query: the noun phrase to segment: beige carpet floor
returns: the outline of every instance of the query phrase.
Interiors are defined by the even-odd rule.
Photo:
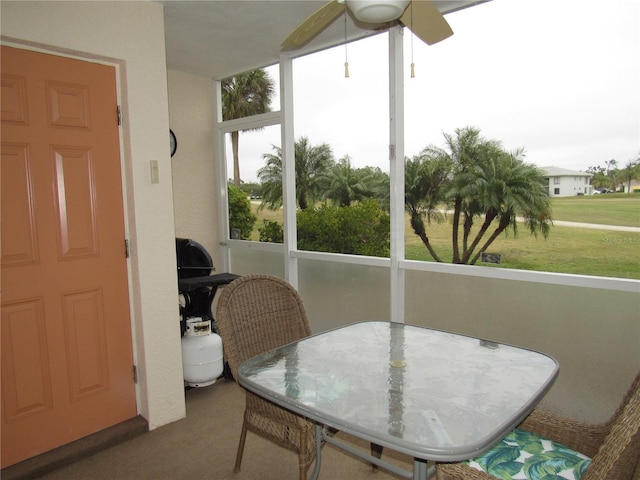
[[[221,379],[211,386],[186,391],[187,418],[146,433],[40,477],[44,480],[121,480],[133,479],[166,480],[197,479],[224,480],[273,480],[298,479],[297,455],[249,432],[247,438],[241,473],[234,474],[233,469],[241,425],[244,406],[244,392],[232,381]],[[363,480],[367,479],[384,480],[402,478],[383,470],[374,473],[370,465],[329,445],[323,447],[320,480]],[[382,458],[408,470],[412,469],[412,458],[385,450]],[[369,447],[368,443],[354,439],[343,433],[339,433],[336,438],[353,443],[366,452]]]

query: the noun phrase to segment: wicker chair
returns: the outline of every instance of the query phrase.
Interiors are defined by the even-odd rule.
[[[231,372],[236,380],[239,366],[245,360],[288,343],[310,335],[311,331],[303,304],[298,294],[292,286],[277,277],[255,274],[238,278],[223,289],[219,299],[216,311],[217,324]],[[300,480],[306,480],[308,470],[315,457],[315,439],[313,423],[251,393],[246,390],[246,405],[234,471],[240,471],[247,430],[262,436],[298,454]]]
[[[619,406],[609,421],[600,425],[593,425],[566,419],[551,414],[536,410],[521,424],[519,428],[564,445],[591,458],[591,464],[583,473],[579,480],[640,480],[640,371]],[[456,464],[440,464],[437,468],[437,480],[487,480],[497,478],[473,468],[464,463]]]

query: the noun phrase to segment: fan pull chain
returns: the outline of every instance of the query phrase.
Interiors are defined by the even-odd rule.
[[[345,61],[344,65],[345,69],[345,78],[349,78],[349,67],[347,55],[347,9],[346,2],[343,4],[345,5],[344,16],[344,22],[345,44]]]
[[[415,78],[415,69],[413,55],[414,38],[413,29],[413,1],[412,1],[409,8],[411,9],[410,13],[411,19],[411,67],[410,78]]]

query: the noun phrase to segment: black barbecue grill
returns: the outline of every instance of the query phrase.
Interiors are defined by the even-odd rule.
[[[176,238],[177,271],[179,291],[185,301],[180,305],[181,321],[181,336],[186,332],[186,319],[192,317],[201,317],[205,320],[211,320],[212,331],[217,331],[212,311],[212,302],[219,286],[229,284],[239,276],[231,273],[210,274],[214,269],[211,256],[203,246],[194,240],[181,238]]]

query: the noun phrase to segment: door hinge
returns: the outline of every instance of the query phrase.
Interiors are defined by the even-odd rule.
[[[125,258],[130,258],[130,251],[129,240],[127,239],[125,239]]]
[[[133,380],[136,385],[138,382],[138,375],[137,366],[135,365],[133,365]]]
[[[118,126],[121,126],[122,124],[122,119],[121,108],[118,104],[116,108],[117,118],[117,122]]]

